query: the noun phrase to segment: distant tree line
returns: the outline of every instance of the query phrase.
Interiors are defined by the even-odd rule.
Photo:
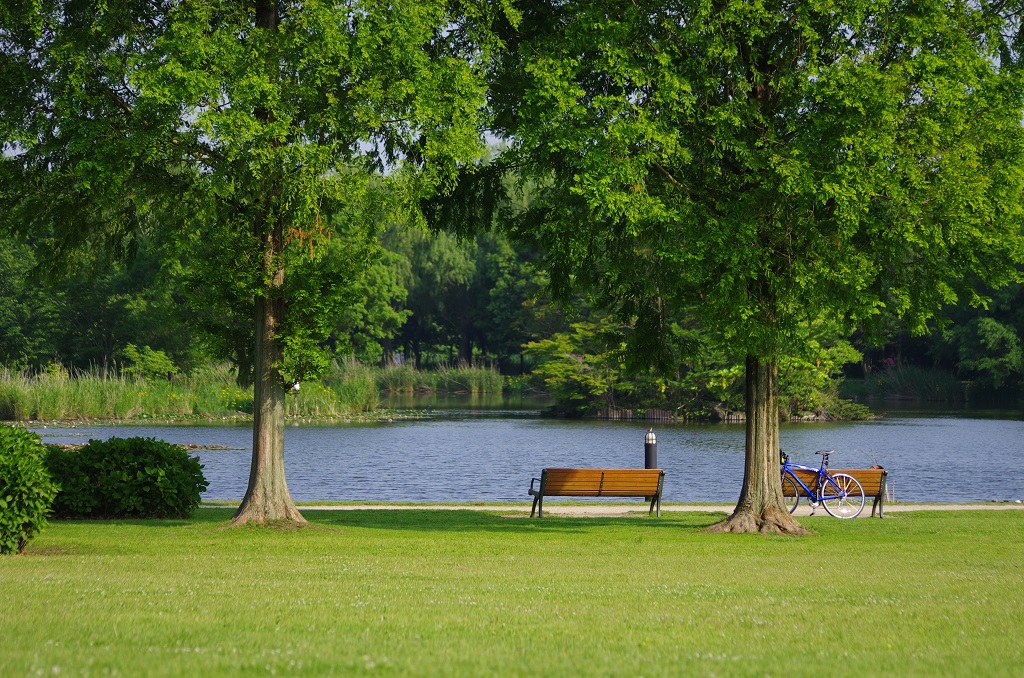
[[[676,318],[674,335],[685,358],[668,373],[635,368],[623,345],[628,328],[581,296],[568,308],[550,301],[545,274],[534,265],[538,255],[495,230],[467,238],[396,224],[384,230],[368,272],[356,281],[355,300],[336,317],[325,347],[340,360],[352,357],[366,364],[406,364],[428,370],[440,364],[476,363],[496,365],[506,375],[532,374],[535,387],[557,395],[560,411],[569,414],[587,413],[599,407],[684,407],[692,414],[706,414],[709,402],[740,411],[743,407],[742,358],[721,347],[713,349],[694,319]],[[0,245],[0,361],[11,370],[39,370],[56,361],[69,368],[132,368],[136,347],[163,352],[179,371],[226,360],[237,365],[247,360],[250,339],[239,324],[239,338],[233,347],[216,323],[231,320],[209,302],[196,277],[177,263],[169,266],[159,243],[146,241],[129,261],[83,260],[77,270],[64,277],[47,277],[39,268],[32,244],[8,237]],[[861,378],[894,368],[910,366],[947,372],[974,385],[974,394],[1012,397],[1019,392],[1024,364],[1024,284],[995,290],[987,308],[960,305],[948,308],[943,322],[921,337],[895,322],[876,335],[831,336],[813,362],[795,361],[781,372],[793,414],[825,408],[836,412],[834,377]],[[215,289],[219,280],[204,283]]]
[[[353,357],[366,364],[402,362],[427,370],[439,364],[482,363],[498,365],[504,374],[522,374],[533,366],[524,346],[569,328],[565,310],[552,305],[544,293],[545,277],[531,266],[532,253],[514,248],[506,236],[490,232],[466,239],[395,224],[383,232],[364,275],[351,278],[351,302],[336,315],[324,345],[338,360]],[[162,351],[184,372],[202,364],[227,360],[241,366],[250,360],[251,330],[236,320],[219,291],[224,279],[189,268],[188,263],[167,258],[164,244],[145,240],[129,261],[113,261],[100,257],[82,261],[65,276],[46,276],[32,244],[10,236],[0,241],[0,293],[5,301],[0,310],[0,363],[11,369],[40,369],[53,362],[80,369],[96,366],[114,367],[124,362],[128,345]],[[322,265],[330,271],[333,252],[329,247]]]

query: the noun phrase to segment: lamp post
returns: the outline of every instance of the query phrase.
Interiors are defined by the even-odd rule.
[[[658,468],[657,455],[657,445],[656,436],[652,428],[649,428],[645,437],[645,469],[653,469]]]

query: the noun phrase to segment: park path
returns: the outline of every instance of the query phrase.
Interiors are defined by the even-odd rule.
[[[304,504],[299,506],[300,511],[311,510],[349,511],[356,510],[462,510],[491,511],[509,514],[530,516],[531,503],[485,504],[451,504],[429,503],[418,504],[398,503],[376,504]],[[618,517],[647,513],[647,503],[567,503],[546,501],[544,507],[545,515],[568,517]],[[977,510],[1024,510],[1024,504],[1009,502],[991,503],[899,503],[885,505],[885,513],[921,511]],[[708,512],[731,513],[734,508],[732,504],[670,504],[662,506],[662,513],[683,512]],[[802,504],[797,509],[795,516],[807,516],[811,514],[810,508]],[[872,516],[870,499],[859,517],[864,518]],[[818,508],[815,515],[827,515],[823,508]],[[224,506],[204,505],[203,508],[215,508]]]

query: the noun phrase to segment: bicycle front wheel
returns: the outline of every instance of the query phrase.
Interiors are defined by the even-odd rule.
[[[784,504],[787,510],[792,514],[796,509],[799,503],[800,495],[800,489],[796,482],[788,475],[782,477],[782,484]]]
[[[846,519],[857,517],[863,509],[865,502],[865,498],[862,486],[856,479],[849,475],[840,473],[830,476],[819,489],[819,493],[822,497],[821,502],[828,513],[834,517]]]

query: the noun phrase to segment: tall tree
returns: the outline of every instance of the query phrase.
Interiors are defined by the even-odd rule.
[[[351,280],[287,274],[302,261],[314,260],[332,235],[329,216],[341,212],[356,215],[363,234],[349,234],[351,276],[367,264],[381,213],[417,219],[404,208],[436,191],[446,191],[459,165],[482,154],[479,121],[484,91],[480,68],[492,43],[480,29],[502,5],[441,0],[144,0],[36,0],[0,10],[3,156],[0,199],[7,220],[21,229],[52,233],[53,261],[84,245],[131,252],[134,234],[149,229],[170,229],[183,254],[204,252],[208,280],[219,280],[234,307],[249,304],[255,405],[250,481],[235,521],[301,520],[286,486],[283,461],[284,389],[325,364],[318,344],[330,330]],[[312,292],[289,281],[312,283]]]
[[[744,479],[735,513],[715,530],[800,532],[802,528],[783,508],[779,471],[778,367],[780,357],[803,352],[809,326],[851,328],[893,313],[919,329],[942,305],[959,298],[982,304],[977,283],[1000,285],[1012,280],[1021,257],[1021,183],[1024,173],[1021,84],[1015,42],[1019,22],[1010,3],[878,0],[818,2],[715,0],[599,0],[578,3],[526,0],[521,25],[507,32],[512,48],[497,68],[491,102],[508,149],[500,160],[540,186],[531,213],[513,223],[514,233],[544,249],[553,289],[564,296],[584,286],[631,321],[635,350],[668,363],[665,318],[687,306],[720,341],[745,355],[747,424]]]

